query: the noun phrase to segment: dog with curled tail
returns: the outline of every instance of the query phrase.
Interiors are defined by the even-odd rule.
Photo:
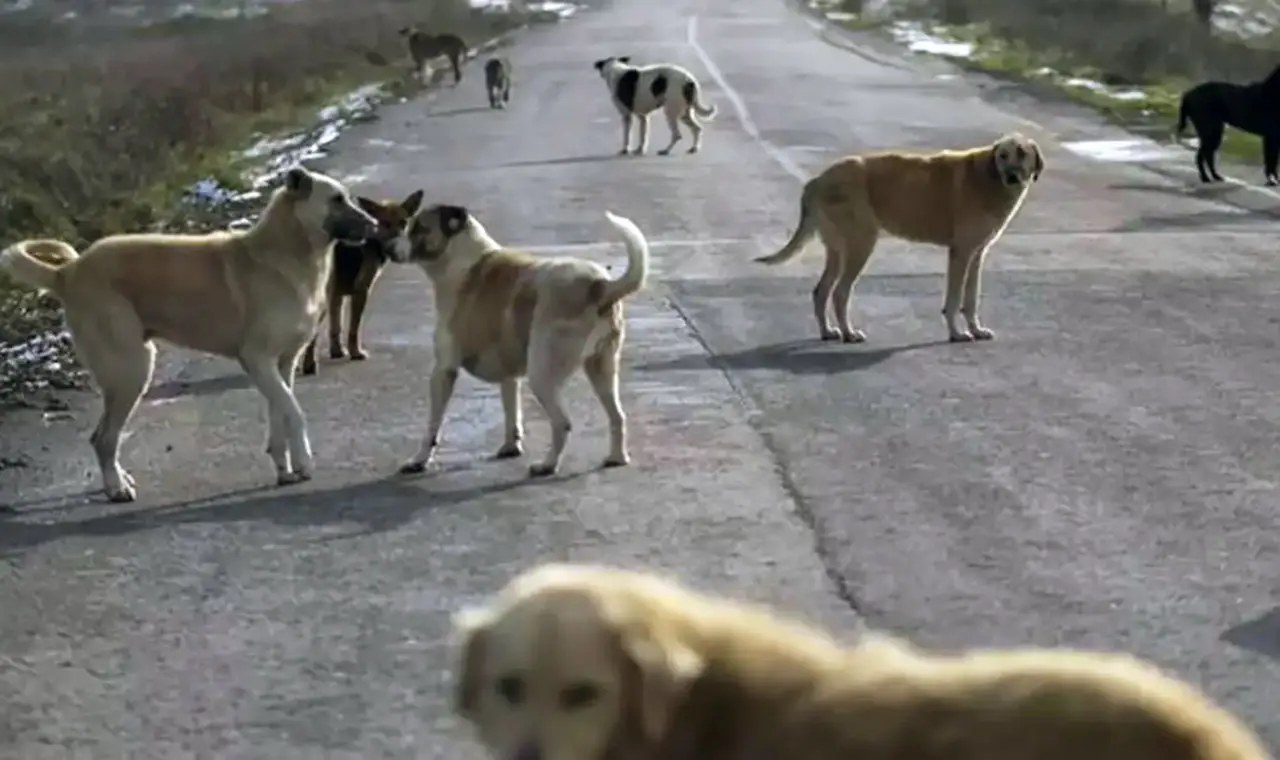
[[[622,119],[623,139],[619,155],[627,155],[630,151],[632,121],[638,119],[640,126],[639,142],[634,151],[635,156],[644,154],[648,145],[650,113],[663,109],[671,134],[670,143],[658,153],[667,156],[683,138],[678,124],[683,123],[691,130],[692,144],[687,153],[696,153],[701,149],[704,128],[697,117],[713,120],[718,109],[703,102],[700,84],[690,71],[675,64],[665,63],[646,66],[633,66],[629,55],[596,60],[593,65],[608,87],[612,101]]]

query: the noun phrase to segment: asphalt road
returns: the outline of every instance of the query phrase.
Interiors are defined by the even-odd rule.
[[[769,602],[852,635],[863,620],[938,646],[1022,643],[1083,645],[1137,651],[1195,680],[1280,743],[1280,625],[1273,591],[1280,557],[1274,514],[1277,400],[1274,197],[1254,188],[1193,188],[1188,155],[1117,164],[1083,157],[1076,142],[1118,136],[1087,113],[913,57],[870,38],[824,36],[775,0],[646,0],[589,12],[565,24],[528,31],[509,52],[519,76],[509,112],[488,112],[475,63],[460,88],[393,108],[348,134],[326,167],[369,194],[401,195],[423,186],[429,198],[471,205],[499,240],[622,266],[624,255],[603,218],[605,208],[634,218],[653,241],[653,285],[631,302],[623,400],[631,420],[633,467],[597,471],[606,443],[603,415],[580,379],[570,389],[575,423],[563,478],[536,484],[523,479],[526,463],[485,461],[502,437],[496,391],[465,380],[451,410],[439,474],[407,480],[392,473],[415,449],[425,423],[431,304],[421,273],[399,268],[381,281],[365,332],[370,362],[324,365],[298,386],[317,450],[318,479],[302,488],[272,489],[261,403],[229,363],[172,353],[163,379],[139,414],[124,453],[144,500],[126,509],[102,505],[87,443],[95,402],[76,398],[72,422],[6,417],[0,457],[25,452],[31,466],[0,471],[0,500],[15,507],[0,529],[0,758],[339,758],[475,756],[447,713],[448,615],[538,559],[602,560],[670,569],[700,585]],[[818,250],[780,270],[749,262],[785,239],[793,224],[799,179],[852,148],[978,144],[1016,127],[1046,146],[1049,170],[989,261],[983,319],[998,335],[987,344],[947,345],[941,316],[941,251],[884,242],[855,298],[871,342],[857,347],[816,343],[807,297],[821,265]],[[590,61],[622,53],[689,65],[720,109],[701,155],[619,159],[616,119]],[[528,398],[528,451],[538,455],[547,441],[545,421]],[[655,119],[651,151],[666,138]]]

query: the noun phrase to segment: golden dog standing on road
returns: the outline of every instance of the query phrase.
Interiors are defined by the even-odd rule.
[[[322,174],[295,167],[286,173],[284,185],[273,193],[260,219],[250,230],[194,235],[130,234],[101,238],[81,254],[61,240],[25,240],[0,252],[0,270],[29,286],[50,291],[63,303],[77,355],[95,379],[103,395],[103,411],[91,438],[108,498],[114,502],[133,501],[137,495],[133,477],[121,467],[118,456],[121,433],[153,379],[156,338],[186,348],[238,360],[269,406],[268,452],[276,467],[278,484],[284,485],[312,478],[313,458],[305,418],[292,390],[296,359],[312,337],[323,307],[331,266],[330,248],[335,240],[359,241],[375,233],[377,223],[355,204],[344,185]]]
[[[780,251],[755,260],[770,265],[783,263],[798,255],[816,233],[826,246],[826,265],[813,293],[813,311],[823,340],[866,341],[865,331],[851,327],[848,313],[854,285],[864,269],[881,234],[948,248],[944,315],[951,342],[992,339],[995,333],[981,324],[978,315],[982,267],[987,252],[1021,208],[1032,183],[1038,180],[1045,167],[1042,153],[1036,141],[1013,132],[985,147],[929,153],[881,152],[854,155],[838,161],[805,184],[801,198],[799,223],[794,234]],[[828,320],[828,301],[835,309],[836,327]],[[958,327],[957,317],[963,313],[968,329]]]
[[[1080,760],[1268,760],[1268,753],[1248,727],[1190,686],[1137,659],[1121,654],[1045,649],[976,650],[949,655],[926,653],[890,637],[871,634],[852,647],[760,608],[702,594],[650,574],[604,567],[550,564],[520,574],[487,606],[461,612],[455,620],[462,648],[455,673],[455,708],[497,760]]]
[[[434,336],[435,365],[430,380],[430,422],[417,455],[401,467],[402,474],[423,472],[434,458],[445,414],[460,368],[484,382],[500,384],[506,434],[497,458],[521,456],[523,431],[520,395],[521,379],[527,375],[530,389],[551,421],[552,445],[543,461],[530,467],[531,477],[552,476],[560,465],[571,424],[560,398],[564,384],[581,366],[609,418],[610,444],[605,467],[627,465],[626,422],[619,400],[619,363],[625,332],[623,300],[643,288],[648,273],[649,245],[638,227],[628,219],[606,212],[606,218],[624,236],[629,266],[619,279],[609,279],[606,269],[592,262],[568,257],[542,258],[500,246],[465,207],[436,204],[413,217],[391,250],[392,261],[418,264],[434,285],[437,314]]]

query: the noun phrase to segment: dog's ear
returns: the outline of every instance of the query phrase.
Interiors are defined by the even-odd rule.
[[[603,58],[595,61],[593,65],[597,71],[602,71],[604,67],[608,64],[611,58]]]
[[[626,64],[630,64],[632,59],[629,55],[627,56],[622,56],[615,58],[620,62]]]
[[[416,214],[420,207],[425,193],[422,189],[418,189],[404,199],[400,205],[403,211],[409,216]]]
[[[1030,147],[1034,155],[1035,162],[1032,175],[1032,179],[1038,181],[1045,167],[1042,150],[1037,142],[1031,141]]]
[[[357,196],[356,201],[358,207],[375,218],[378,218],[382,210],[382,206],[379,202],[363,196]]]
[[[408,36],[411,32],[411,28],[406,26],[399,29],[397,33],[401,36]]]
[[[642,633],[635,631],[619,632],[623,664],[623,706],[626,729],[639,735],[650,745],[660,742],[668,730],[674,713],[695,681],[700,677],[705,667],[704,659],[669,633],[650,627]]]
[[[465,207],[448,205],[443,205],[438,207],[441,227],[445,234],[451,237],[462,231],[466,226],[469,219],[469,212]]]
[[[314,181],[310,174],[303,167],[292,167],[286,172],[284,185],[287,191],[301,199],[305,199],[309,197],[313,187]]]
[[[455,639],[459,642],[454,679],[453,708],[456,714],[467,720],[473,720],[476,712],[482,683],[482,668],[493,615],[486,609],[476,608],[463,610],[454,615],[453,622]]]

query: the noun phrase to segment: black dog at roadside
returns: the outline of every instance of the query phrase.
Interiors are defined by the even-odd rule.
[[[1219,81],[1204,82],[1185,91],[1180,101],[1179,118],[1174,138],[1179,141],[1189,120],[1200,138],[1196,156],[1196,164],[1202,182],[1224,181],[1216,167],[1216,153],[1221,146],[1226,124],[1261,137],[1263,144],[1263,157],[1266,185],[1280,184],[1277,174],[1280,161],[1280,66],[1277,66],[1264,80],[1243,85]]]

